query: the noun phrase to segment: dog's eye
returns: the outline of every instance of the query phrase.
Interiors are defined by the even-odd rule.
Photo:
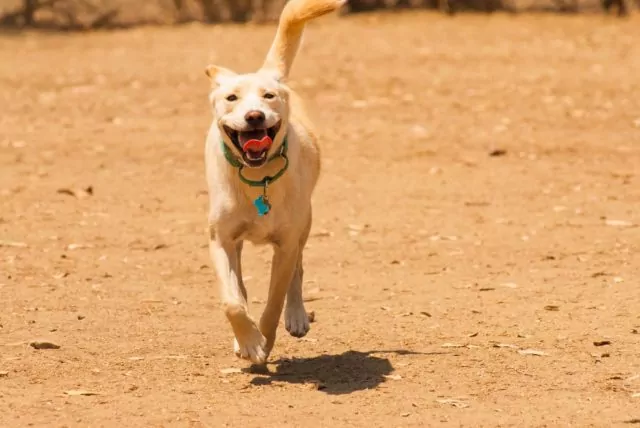
[[[231,94],[226,97],[226,99],[227,101],[232,102],[237,100],[238,98],[235,94]]]
[[[275,95],[272,93],[267,92],[262,96],[266,99],[271,99],[275,98]]]

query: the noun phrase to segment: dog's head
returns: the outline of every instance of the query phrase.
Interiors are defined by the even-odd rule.
[[[272,74],[263,71],[249,74],[238,74],[220,67],[210,66],[205,70],[212,83],[210,97],[216,122],[225,144],[249,167],[257,168],[263,166],[271,156],[279,150],[286,132],[288,121],[288,105],[289,96],[287,87],[276,79]]]

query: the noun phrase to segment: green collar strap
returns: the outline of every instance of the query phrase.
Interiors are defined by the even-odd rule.
[[[264,187],[266,192],[266,187],[274,182],[282,176],[286,171],[289,165],[289,161],[287,156],[288,146],[287,136],[286,135],[279,150],[270,157],[267,161],[267,163],[272,161],[280,157],[286,161],[284,165],[277,173],[272,176],[266,176],[261,180],[250,180],[241,173],[245,166],[239,159],[237,159],[227,145],[222,140],[221,142],[222,148],[225,158],[230,165],[235,168],[238,168],[239,177],[242,182],[252,187]]]

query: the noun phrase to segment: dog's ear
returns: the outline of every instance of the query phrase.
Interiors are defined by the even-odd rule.
[[[208,65],[205,70],[205,73],[209,78],[213,86],[219,86],[221,81],[226,77],[231,77],[236,75],[236,73],[228,69],[221,67],[213,65]]]

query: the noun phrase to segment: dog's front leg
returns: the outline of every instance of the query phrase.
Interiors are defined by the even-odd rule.
[[[294,274],[299,255],[299,247],[298,242],[293,242],[289,245],[285,245],[281,244],[274,247],[274,254],[272,262],[271,278],[267,302],[264,311],[260,320],[260,330],[266,339],[266,346],[267,354],[270,353],[275,341],[277,328],[284,304],[285,298]]]
[[[234,350],[239,357],[246,359],[250,359],[253,363],[260,364],[264,363],[268,354],[266,350],[266,340],[249,314],[246,295],[240,275],[240,248],[237,242],[222,240],[212,235],[210,242],[210,253],[219,279],[220,297],[226,315],[232,327],[236,340],[234,344]]]

